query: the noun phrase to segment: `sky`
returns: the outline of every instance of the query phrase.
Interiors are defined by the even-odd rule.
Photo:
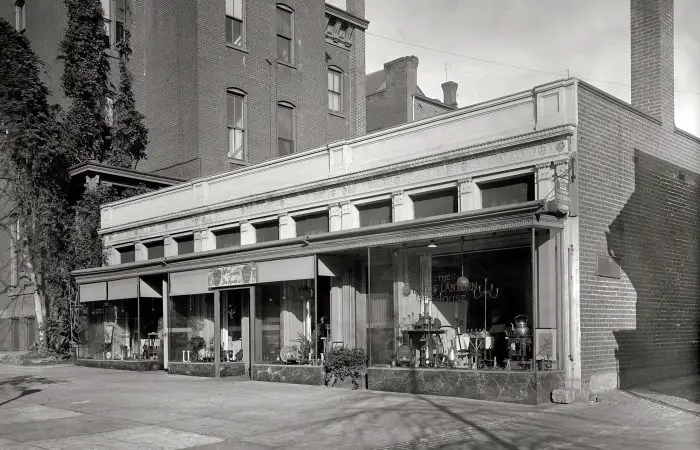
[[[529,89],[536,85],[571,76],[584,80],[625,101],[630,102],[630,0],[366,0],[366,17],[370,22],[366,35],[366,69],[368,73],[382,68],[385,62],[402,56],[413,55],[419,57],[418,84],[427,96],[442,99],[441,84],[448,79],[458,82],[458,104],[462,106]],[[700,28],[696,25],[700,14],[700,0],[675,0],[675,121],[678,128],[700,137]]]

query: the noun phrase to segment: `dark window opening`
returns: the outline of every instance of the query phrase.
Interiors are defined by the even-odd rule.
[[[455,213],[458,211],[458,199],[457,188],[445,190],[410,196],[413,202],[414,212],[414,218],[417,219]]]
[[[128,246],[117,249],[120,255],[120,263],[130,263],[135,261],[135,248],[132,244],[132,246]]]
[[[216,248],[225,248],[229,247],[240,246],[240,228],[233,228],[214,232],[216,240]]]
[[[392,204],[390,200],[386,201],[373,203],[362,205],[358,205],[357,208],[359,212],[360,227],[364,227],[389,223],[392,223]]]
[[[180,237],[175,239],[177,244],[178,252],[179,255],[185,254],[194,253],[194,238],[193,234],[188,236]]]
[[[145,244],[147,251],[147,259],[153,259],[162,258],[164,255],[164,245],[163,241],[159,241],[153,243]]]
[[[267,242],[277,240],[279,239],[279,225],[278,220],[274,222],[270,222],[258,224],[255,224],[256,234],[256,242],[260,243],[263,242]]]
[[[535,196],[534,175],[528,175],[523,177],[511,178],[491,182],[479,183],[482,199],[482,208],[486,208],[525,202],[534,200]]]
[[[278,154],[278,156],[284,156],[294,153],[295,148],[294,135],[294,109],[292,106],[285,104],[278,104],[277,113]]]
[[[317,214],[304,216],[295,219],[296,223],[296,236],[307,236],[316,234],[327,233],[329,230],[329,221],[327,213],[321,213]]]

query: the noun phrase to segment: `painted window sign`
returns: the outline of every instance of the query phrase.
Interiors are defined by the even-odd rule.
[[[209,274],[209,287],[212,288],[241,285],[252,284],[257,282],[257,267],[255,263],[248,264],[244,264],[220,267],[211,270]]]

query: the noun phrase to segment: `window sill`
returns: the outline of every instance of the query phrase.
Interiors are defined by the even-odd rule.
[[[117,59],[119,58],[119,54],[117,50],[113,48],[109,48],[105,50],[106,55],[109,57]]]
[[[245,166],[249,166],[251,163],[245,160],[239,160],[227,157],[229,164],[236,165]]]
[[[227,43],[226,46],[228,48],[236,50],[244,53],[248,54],[251,52],[244,46],[239,46],[232,44]]]
[[[288,67],[296,70],[297,68],[297,66],[291,63],[286,62],[278,60],[276,60],[277,63],[281,65],[286,66]]]
[[[332,110],[328,110],[328,114],[333,116],[345,119],[346,117],[345,115],[339,112],[334,111]]]

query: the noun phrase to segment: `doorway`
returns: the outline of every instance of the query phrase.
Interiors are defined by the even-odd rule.
[[[221,291],[220,307],[221,329],[221,363],[245,363],[246,373],[250,373],[251,366],[250,361],[250,304],[251,292],[256,288],[252,287],[247,287],[243,288],[231,289]]]

